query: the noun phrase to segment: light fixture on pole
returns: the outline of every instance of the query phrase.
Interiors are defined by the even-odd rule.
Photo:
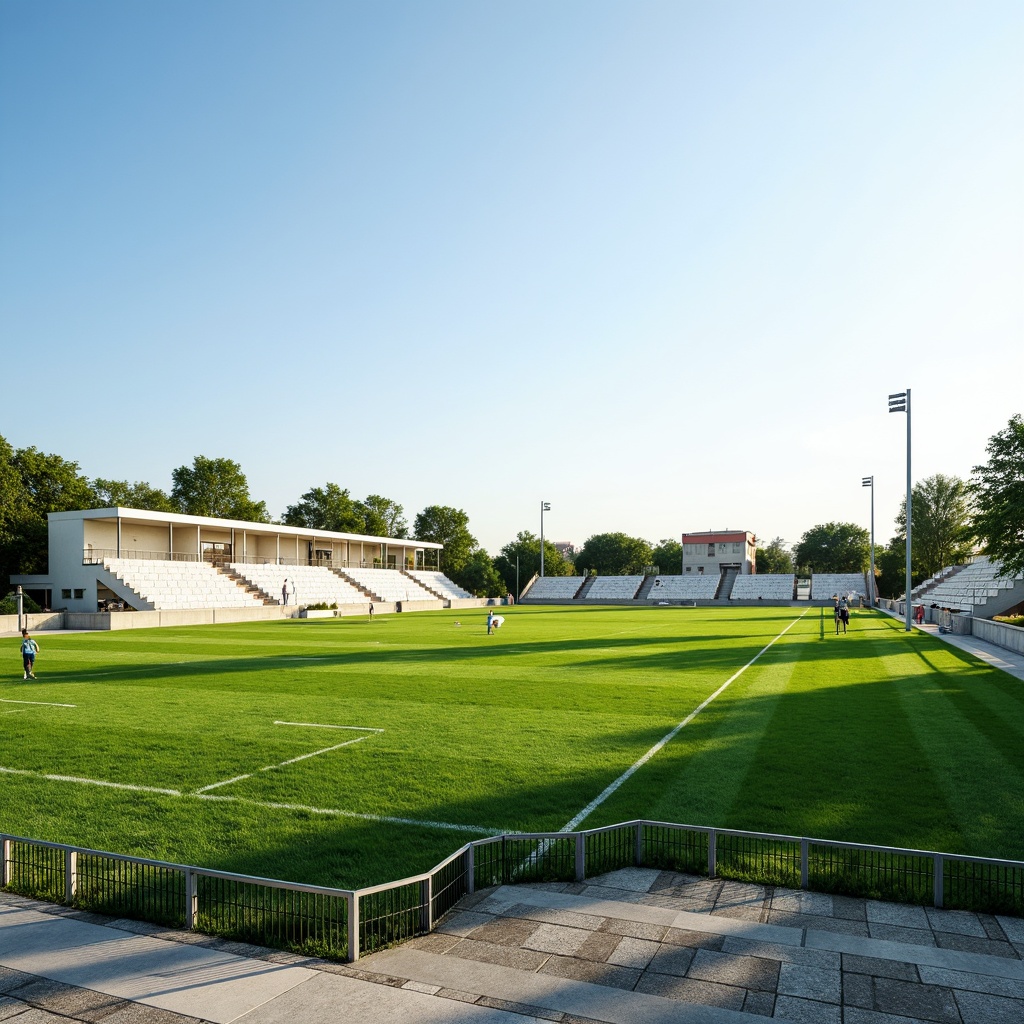
[[[906,577],[905,588],[905,631],[910,632],[912,628],[912,588],[911,569],[912,533],[912,491],[911,468],[911,389],[908,388],[905,392],[889,394],[889,412],[905,412],[907,419],[906,460],[907,466],[906,497],[906,556],[905,573]]]
[[[868,599],[870,607],[875,607],[875,557],[874,534],[874,495],[873,484],[874,480],[873,476],[864,477],[862,481],[862,487],[871,487],[871,521],[870,544],[870,579]]]
[[[544,511],[550,511],[550,503],[542,500],[540,503],[540,576],[544,578]]]

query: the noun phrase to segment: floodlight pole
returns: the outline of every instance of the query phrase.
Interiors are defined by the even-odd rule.
[[[23,589],[21,585],[17,585],[15,589],[18,624],[17,629],[18,627],[19,634],[23,628]]]
[[[912,557],[912,487],[911,464],[911,389],[909,388],[904,392],[889,395],[889,412],[905,412],[907,419],[906,459],[907,468],[906,495],[906,528],[905,597],[905,632],[912,632]]]
[[[540,576],[544,578],[544,511],[550,511],[550,503],[542,500],[540,503]]]
[[[874,531],[874,475],[862,479],[862,486],[871,488],[870,551],[870,582],[868,598],[870,607],[874,608],[876,603],[875,598],[875,554]]]

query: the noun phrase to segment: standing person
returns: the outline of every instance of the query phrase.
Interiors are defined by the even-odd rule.
[[[285,607],[288,605],[289,591],[287,578],[285,578],[282,587],[282,603]]]
[[[487,634],[490,635],[492,634],[494,622],[494,615],[493,610],[489,609],[487,617]]]
[[[24,679],[35,679],[34,670],[34,663],[36,655],[39,650],[39,646],[35,640],[30,637],[27,629],[23,629],[22,634],[21,651],[23,659]]]
[[[373,621],[374,611],[374,606],[372,602],[370,602],[368,611],[369,621]]]
[[[840,609],[840,619],[842,623],[844,635],[847,631],[847,629],[850,618],[850,611],[849,606],[844,603]]]

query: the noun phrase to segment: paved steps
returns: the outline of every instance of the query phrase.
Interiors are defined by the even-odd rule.
[[[750,1024],[751,1015],[828,1024],[899,1024],[919,1020],[964,1024],[1024,1021],[1024,921],[684,876],[654,869],[623,869],[587,883],[499,887],[463,900],[433,934],[364,958],[356,965],[367,979],[378,977],[444,998],[510,1008],[541,1019],[632,1024],[637,1021],[677,1021],[704,1024]]]

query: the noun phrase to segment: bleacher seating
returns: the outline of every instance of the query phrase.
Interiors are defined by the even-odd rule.
[[[583,576],[546,576],[536,579],[525,596],[527,599],[572,600],[585,581]]]
[[[263,607],[263,602],[206,562],[113,558],[106,558],[103,563],[105,568],[157,610]]]
[[[610,599],[631,600],[636,596],[645,578],[643,575],[637,576],[597,576],[583,597],[584,600]]]
[[[731,593],[731,599],[742,600],[793,600],[794,594],[795,576],[791,574],[753,574],[736,576]]]
[[[939,584],[922,598],[925,603],[936,604],[941,607],[971,611],[977,606],[984,605],[989,598],[997,596],[1000,590],[1014,589],[1014,579],[1023,579],[1024,575],[1013,577],[996,577],[1000,564],[985,557],[979,557],[974,562],[947,576]]]
[[[458,599],[473,598],[472,594],[458,586],[441,572],[425,570],[408,570],[408,574],[435,593],[446,599]]]
[[[720,574],[693,574],[657,576],[647,598],[652,600],[710,600],[714,598],[721,580]]]
[[[280,604],[282,600],[282,589],[285,579],[293,581],[295,588],[293,603],[297,605],[325,604],[362,604],[368,600],[363,593],[325,566],[242,563],[230,563],[230,569],[264,592],[272,599]]]
[[[810,599],[818,601],[829,600],[836,596],[849,598],[855,594],[867,598],[864,573],[813,573],[812,578]]]
[[[413,579],[403,573],[393,569],[377,568],[348,568],[343,570],[347,576],[373,594],[380,602],[437,601],[436,597]],[[365,596],[359,599],[365,601]]]

